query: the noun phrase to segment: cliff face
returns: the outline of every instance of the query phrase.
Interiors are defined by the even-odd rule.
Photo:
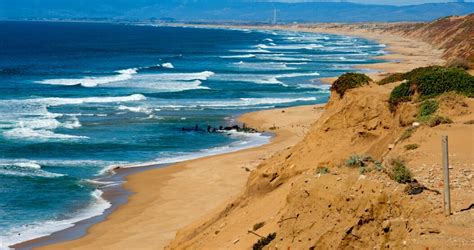
[[[468,248],[474,246],[470,233],[474,228],[473,210],[459,213],[447,218],[442,214],[442,196],[430,191],[413,196],[404,193],[405,185],[394,182],[385,173],[391,159],[402,159],[421,183],[431,189],[439,189],[441,184],[441,171],[439,141],[441,134],[447,134],[452,138],[453,170],[452,176],[456,186],[452,192],[456,211],[469,206],[474,199],[472,188],[474,182],[470,171],[474,171],[472,164],[474,160],[472,140],[474,133],[473,125],[467,125],[473,119],[474,101],[463,97],[445,97],[440,103],[443,116],[449,114],[455,123],[433,128],[422,126],[409,139],[400,139],[415,118],[417,110],[416,104],[406,104],[393,113],[389,111],[387,101],[389,94],[395,84],[381,86],[373,84],[348,91],[342,99],[336,94],[332,94],[324,115],[312,126],[304,139],[293,147],[278,153],[263,162],[251,174],[244,194],[226,207],[180,231],[169,248],[211,249],[217,247],[225,249],[249,249],[259,238],[252,231],[263,236],[276,232],[276,239],[269,244],[269,249],[354,248],[390,248],[415,247]],[[352,155],[365,155],[383,163],[385,169],[363,172],[358,168],[348,167],[345,161]],[[408,144],[418,144],[418,150],[408,151],[404,148]],[[464,110],[459,113],[452,110]]]
[[[469,64],[471,68],[474,66],[474,13],[466,16],[454,16],[442,18],[430,23],[412,24],[398,24],[389,29],[400,34],[414,38],[420,39],[438,48],[445,50],[444,57],[449,63],[455,62],[458,60],[464,60]]]

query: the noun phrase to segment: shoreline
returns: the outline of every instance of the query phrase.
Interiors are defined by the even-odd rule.
[[[208,182],[198,177],[205,178],[211,173],[220,172],[220,176],[231,174],[226,180],[221,180],[219,176],[215,176],[215,186],[227,185],[226,190],[213,195],[219,197],[201,197],[207,202],[214,202],[204,207],[204,210],[192,215],[185,211],[174,211],[164,208],[159,210],[164,212],[153,219],[160,223],[164,224],[168,227],[176,227],[170,236],[168,230],[150,230],[154,238],[168,236],[161,246],[163,247],[173,238],[176,231],[193,220],[185,219],[178,224],[180,220],[176,213],[182,216],[192,216],[196,219],[215,208],[222,203],[236,197],[248,178],[249,173],[246,169],[253,169],[264,158],[268,158],[274,153],[298,142],[313,119],[313,117],[308,117],[307,114],[313,112],[318,116],[322,113],[323,104],[310,105],[260,111],[242,114],[238,120],[261,130],[270,130],[271,126],[278,125],[279,129],[273,131],[275,135],[268,144],[260,146],[222,154],[209,156],[178,163],[163,168],[155,166],[128,169],[135,171],[125,176],[125,183],[121,187],[131,194],[128,201],[109,213],[99,216],[104,218],[100,221],[95,220],[91,227],[82,229],[85,233],[84,237],[76,238],[70,241],[63,241],[66,239],[54,239],[53,237],[63,231],[51,235],[14,245],[17,249],[26,249],[37,248],[46,249],[91,248],[91,243],[112,249],[114,244],[121,244],[113,237],[123,238],[114,234],[108,244],[99,243],[99,239],[92,235],[103,235],[112,228],[116,232],[122,231],[121,224],[126,223],[131,220],[135,219],[134,213],[127,210],[136,210],[137,201],[139,206],[148,208],[149,204],[162,202],[158,206],[168,207],[173,202],[182,203],[180,192],[188,193],[193,192],[199,194],[203,192],[188,186],[189,178],[197,177],[196,181]],[[287,116],[300,116],[305,125],[283,118],[281,123],[273,123],[276,115]],[[170,188],[170,182],[174,185],[183,185],[180,190],[171,190],[174,197],[164,197],[159,193]],[[229,167],[221,168],[220,162],[232,162]],[[156,188],[153,193],[145,193],[144,190],[150,190]],[[213,168],[213,171],[203,171],[203,168]],[[75,226],[64,231],[75,231]],[[83,223],[82,227],[88,226],[92,223]],[[239,162],[239,167],[235,167],[235,161]],[[123,222],[118,218],[127,217]],[[184,183],[181,176],[187,177]],[[190,204],[186,204],[188,209],[192,208]],[[266,116],[268,120],[260,119]],[[281,128],[286,125],[286,129]],[[210,193],[213,188],[209,188]]]
[[[96,191],[102,192],[101,198],[111,205],[99,214],[95,214],[87,218],[74,220],[76,218],[67,219],[66,221],[72,220],[76,222],[68,222],[69,226],[65,228],[47,235],[34,238],[11,245],[14,249],[31,249],[78,239],[86,235],[88,228],[106,220],[109,215],[128,202],[130,196],[135,194],[122,185],[127,182],[129,176],[147,171],[166,168],[178,164],[201,159],[235,153],[236,152],[260,147],[269,144],[274,139],[275,135],[267,132],[257,132],[253,133],[228,131],[229,134],[236,133],[240,133],[247,134],[248,137],[256,137],[252,139],[236,141],[243,145],[234,146],[233,143],[226,145],[226,149],[219,147],[214,147],[205,149],[168,160],[160,161],[150,161],[121,166],[111,165],[101,171],[104,173],[109,173],[99,178],[93,179],[93,181],[108,183],[116,183],[113,185],[100,187],[98,183]],[[238,118],[246,113],[233,117],[232,121],[241,124]],[[89,209],[89,207],[79,209],[78,211],[82,212]],[[251,113],[260,111],[248,112]]]
[[[140,193],[137,183],[142,182],[146,178],[150,178],[157,182],[162,182],[167,184],[158,186],[159,193],[169,186],[170,182],[176,179],[179,174],[191,169],[186,165],[197,165],[201,162],[212,161],[218,161],[222,158],[236,157],[236,155],[260,151],[264,148],[271,147],[282,144],[288,140],[288,135],[283,136],[276,131],[276,136],[272,139],[270,143],[261,146],[220,155],[208,156],[179,163],[173,164],[169,167],[161,168],[154,166],[143,167],[138,169],[133,173],[127,174],[125,178],[127,182],[121,187],[131,193],[128,197],[128,202],[124,202],[120,207],[102,215],[103,219],[90,224],[92,227],[83,229],[86,236],[72,241],[62,242],[65,239],[58,239],[54,243],[63,242],[55,245],[45,245],[49,249],[63,249],[66,247],[89,247],[91,243],[102,245],[97,240],[97,236],[106,231],[94,228],[103,227],[107,228],[108,225],[100,226],[107,223],[111,224],[114,219],[120,218],[120,215],[115,215],[125,207],[130,204],[144,201],[137,197]],[[388,72],[406,71],[402,68],[400,71],[400,65],[406,65],[406,67],[416,67],[423,65],[423,61],[419,61],[414,54],[424,53],[425,56],[427,52],[414,52],[411,47],[406,47],[407,42],[411,44],[413,40],[402,38],[405,40],[399,41],[391,41],[380,34],[369,37],[359,33],[355,34],[351,34],[342,32],[335,32],[332,34],[339,34],[372,39],[388,46],[384,49],[392,53],[377,58],[388,60],[398,60],[381,63],[361,65],[362,68],[368,68]],[[195,214],[193,218],[186,219],[186,223],[179,223],[167,224],[168,228],[173,227],[174,232],[164,231],[152,231],[157,234],[162,233],[167,235],[168,242],[175,237],[170,234],[173,234],[179,229],[199,218],[235,197],[244,186],[244,182],[240,180],[239,188],[233,186],[234,196],[229,196],[223,200],[221,199],[212,206],[205,209],[205,213]],[[242,119],[253,127],[257,128],[264,121],[251,117],[262,112],[281,112],[281,109],[270,109],[272,110],[259,111],[245,114],[238,120]],[[277,29],[297,31],[317,33],[331,33],[326,30],[316,30],[296,28],[292,28],[292,26],[278,27]],[[38,239],[14,245],[21,248],[24,247],[30,247]],[[104,246],[112,247],[116,244],[121,244],[119,239],[114,242],[110,242]],[[318,78],[325,83],[332,82],[333,78]],[[418,49],[423,51],[428,48],[420,42]],[[297,107],[286,108],[283,110],[291,110],[309,106],[301,106]],[[438,61],[438,53],[428,54]],[[376,79],[380,76],[380,73],[369,74]],[[276,152],[290,145],[287,141],[285,146],[280,149],[272,150]],[[164,212],[160,217],[173,217]],[[54,238],[56,233],[42,238]],[[242,176],[238,176],[246,181],[248,176]],[[151,199],[146,202],[156,202],[156,199]],[[256,26],[257,29],[265,29],[264,27]],[[175,193],[182,191],[175,189]],[[246,119],[253,120],[254,124]],[[70,229],[72,230],[77,227],[76,225]],[[275,27],[269,27],[269,29],[275,29]],[[406,50],[412,52],[406,54]],[[153,175],[153,178],[145,175]],[[163,248],[167,243],[163,242]],[[236,28],[234,25],[229,28]],[[261,157],[258,161],[263,161]],[[160,199],[164,197],[154,197]],[[243,27],[250,28],[248,25]],[[147,227],[144,223],[142,226]],[[304,136],[300,135],[296,138]],[[127,223],[126,219],[123,223]],[[404,62],[411,62],[407,64]]]

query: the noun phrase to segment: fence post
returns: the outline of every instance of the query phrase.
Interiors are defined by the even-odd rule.
[[[444,211],[446,216],[452,215],[451,214],[451,204],[450,195],[449,174],[449,167],[448,146],[448,136],[446,136],[448,135],[442,136],[442,155],[443,167],[444,187]]]

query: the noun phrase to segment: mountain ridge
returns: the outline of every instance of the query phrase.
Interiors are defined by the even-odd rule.
[[[172,0],[156,2],[148,0],[139,0],[132,3],[122,0],[112,2],[107,0],[98,1],[86,0],[77,1],[72,4],[54,0],[48,0],[27,5],[24,1],[1,0],[0,5],[0,19],[7,20],[42,19],[93,19],[130,20],[163,19],[192,22],[198,21],[203,22],[272,22],[274,9],[277,13],[277,21],[282,22],[375,22],[418,21],[430,21],[447,15],[463,15],[474,13],[474,3],[436,3],[402,6],[380,5],[369,5],[344,2],[309,2],[293,3],[271,2],[249,2],[228,0],[224,1],[207,0],[185,1]]]

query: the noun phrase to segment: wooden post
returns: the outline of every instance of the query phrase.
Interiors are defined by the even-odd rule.
[[[452,215],[451,214],[451,203],[450,196],[449,175],[449,167],[448,146],[448,136],[442,136],[442,151],[443,157],[442,155],[443,161],[443,167],[444,187],[444,211],[446,216]]]

